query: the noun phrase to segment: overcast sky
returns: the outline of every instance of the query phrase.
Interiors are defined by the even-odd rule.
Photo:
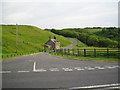
[[[27,25],[33,25],[44,29],[45,28],[73,28],[88,27],[99,26],[103,27],[108,26],[118,26],[118,1],[120,0],[2,0],[2,24],[20,24]]]

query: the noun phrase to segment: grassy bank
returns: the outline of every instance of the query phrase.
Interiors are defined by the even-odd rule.
[[[18,53],[17,51],[18,55],[20,53],[28,53],[41,52],[43,51],[45,42],[47,42],[49,38],[50,35],[53,38],[55,35],[58,41],[59,40],[61,44],[62,47],[65,47],[71,45],[73,42],[66,38],[60,35],[57,35],[51,32],[43,30],[39,28],[33,26],[25,25],[18,25],[18,36],[17,49]],[[14,55],[16,52],[16,25],[1,25],[2,29],[2,42],[1,41],[0,43],[2,43],[2,51],[2,55],[7,56],[7,55],[14,56]]]
[[[70,55],[64,55],[53,53],[49,53],[52,55],[58,56],[66,58],[74,59],[79,60],[88,60],[92,61],[90,60],[95,61],[115,61],[115,62],[120,60],[117,58],[113,58],[99,57],[83,57]]]

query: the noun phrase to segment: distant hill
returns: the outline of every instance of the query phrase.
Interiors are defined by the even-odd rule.
[[[117,42],[119,41],[118,38],[120,36],[118,32],[119,29],[117,28],[70,28],[66,29],[63,29],[59,30],[51,29],[51,32],[54,32],[55,34],[62,35],[66,37],[69,37],[76,38],[84,43],[89,46],[102,47],[106,47],[115,48],[120,47],[120,44]]]
[[[120,41],[120,36],[119,32],[120,32],[118,28],[105,28],[101,30],[102,31],[95,32],[96,35],[108,38],[113,40]]]
[[[68,46],[73,43],[73,42],[66,38],[60,35],[57,35],[49,31],[46,31],[36,27],[27,25],[18,25],[18,52],[33,52],[31,51],[38,52],[39,50],[43,50],[43,46],[45,42],[49,39],[49,36],[53,37],[55,36],[57,37],[57,41],[58,39],[61,43],[61,46],[64,47]],[[1,25],[2,27],[2,50],[3,54],[8,53],[15,53],[16,51],[16,25]]]

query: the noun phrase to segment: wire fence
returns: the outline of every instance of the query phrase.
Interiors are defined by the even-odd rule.
[[[58,49],[60,50],[56,50],[54,53],[57,55],[60,55],[58,54],[63,55],[71,55],[75,56],[88,57],[111,57],[120,58],[120,51],[117,49]]]

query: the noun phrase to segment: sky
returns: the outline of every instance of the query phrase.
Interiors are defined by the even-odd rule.
[[[0,6],[2,3],[2,6],[0,10],[1,13],[2,11],[2,14],[0,14],[0,17],[2,17],[2,22],[0,22],[0,23],[5,24],[15,24],[17,23],[19,25],[31,25],[36,26],[43,29],[48,28],[54,28],[58,29],[65,28],[73,28],[92,27],[103,27],[118,26],[118,1],[120,0],[3,0],[0,2]]]

